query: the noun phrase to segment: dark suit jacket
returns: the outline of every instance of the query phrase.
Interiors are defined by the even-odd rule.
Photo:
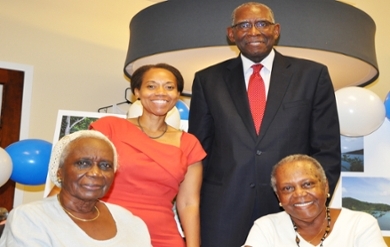
[[[201,195],[201,221],[202,247],[237,247],[243,244],[255,218],[281,210],[276,197],[270,185],[270,176],[272,168],[279,160],[290,154],[307,154],[315,158],[323,165],[330,184],[330,191],[333,192],[340,175],[341,160],[339,123],[333,86],[327,68],[323,65],[311,61],[283,56],[276,51],[264,117],[259,136],[257,136],[251,115],[246,89],[241,58],[230,59],[196,73],[193,85],[189,121],[189,131],[199,139],[207,153],[204,163],[204,176]],[[260,210],[253,212],[257,197]]]

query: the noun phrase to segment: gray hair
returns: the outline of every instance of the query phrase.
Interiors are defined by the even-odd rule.
[[[261,7],[265,8],[269,12],[271,19],[270,21],[274,23],[275,23],[274,13],[273,12],[271,8],[270,8],[266,5],[261,3],[255,2],[246,2],[248,3],[244,3],[234,9],[231,16],[232,21],[232,25],[236,24],[235,23],[235,19],[236,13],[240,8],[253,6],[261,8]]]
[[[114,155],[114,171],[116,171],[118,167],[118,157],[116,149],[112,142],[103,134],[101,132],[93,130],[81,130],[70,134],[66,135],[59,140],[55,145],[51,153],[49,165],[49,175],[51,180],[56,186],[61,187],[61,183],[58,180],[57,175],[58,169],[62,167],[66,158],[70,152],[69,148],[69,144],[78,139],[83,138],[91,137],[103,140],[110,145],[113,151]]]
[[[276,165],[275,164],[271,173],[271,185],[275,193],[277,191],[276,184],[277,183],[275,175],[276,171],[280,166],[285,164],[288,163],[300,161],[307,162],[313,165],[316,169],[319,174],[320,174],[320,178],[323,183],[327,180],[327,178],[324,170],[320,163],[315,159],[307,155],[299,154],[293,154],[295,155],[290,155],[280,160]]]

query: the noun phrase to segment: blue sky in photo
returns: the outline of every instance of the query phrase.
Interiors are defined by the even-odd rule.
[[[384,203],[390,205],[390,178],[376,177],[342,177],[342,197],[351,197],[357,199],[361,201],[373,203]]]
[[[363,137],[348,137],[340,135],[341,152],[343,153],[347,153],[352,152],[359,150],[363,150],[364,148],[364,141]]]

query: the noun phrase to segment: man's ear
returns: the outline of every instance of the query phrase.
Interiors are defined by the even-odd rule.
[[[233,28],[232,27],[228,27],[227,30],[227,36],[230,42],[235,43],[234,32]]]
[[[280,28],[281,28],[279,23],[275,23],[273,31],[274,35],[274,39],[277,40],[279,38],[280,34]]]

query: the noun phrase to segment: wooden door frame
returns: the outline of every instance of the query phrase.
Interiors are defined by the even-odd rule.
[[[12,70],[23,71],[24,73],[24,79],[23,98],[21,116],[20,136],[20,140],[27,139],[29,138],[29,131],[30,115],[31,109],[30,109],[32,93],[33,71],[33,66],[29,65],[0,61],[0,68],[8,69]],[[23,202],[24,193],[23,189],[24,185],[17,184],[15,188],[14,203],[14,207],[22,204]]]

